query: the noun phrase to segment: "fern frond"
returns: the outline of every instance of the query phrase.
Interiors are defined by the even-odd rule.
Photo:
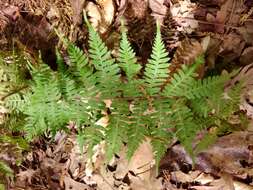
[[[184,126],[180,126],[180,128],[178,128],[176,135],[177,139],[178,139],[185,149],[192,157],[194,156],[193,149],[193,143],[200,126],[193,122],[194,121],[188,120],[184,122]],[[177,127],[179,127],[178,125]]]
[[[20,94],[16,93],[17,94],[14,94],[10,96],[5,99],[5,104],[6,108],[7,108],[12,111],[14,111],[14,110],[18,113],[22,111],[27,98],[24,96],[23,98]]]
[[[145,69],[144,76],[144,80],[147,86],[147,91],[148,91],[150,95],[154,95],[158,93],[160,91],[161,87],[169,76],[169,61],[168,54],[166,50],[165,46],[162,40],[159,23],[158,25],[157,23],[157,32],[152,50],[151,58],[149,59]]]
[[[191,107],[194,112],[200,117],[202,117],[207,118],[209,113],[213,110],[212,109],[210,105],[209,106],[208,98],[202,97],[203,98],[199,98],[193,99],[191,101]]]
[[[95,68],[96,70],[95,74],[98,84],[97,83],[98,88],[102,91],[104,96],[112,95],[116,95],[119,88],[118,84],[120,80],[119,75],[120,70],[118,64],[114,62],[116,61],[111,57],[111,53],[105,45],[104,43],[97,32],[89,25],[88,30],[89,28],[89,54],[90,60],[92,64]]]
[[[71,64],[71,70],[75,76],[79,77],[81,81],[85,82],[85,81],[89,80],[89,82],[92,82],[92,78],[91,80],[90,78],[93,72],[93,69],[90,67],[88,57],[86,54],[84,54],[82,50],[76,46],[72,44],[70,44],[67,49]]]
[[[160,129],[154,129],[152,133],[151,132],[152,136],[153,137],[151,142],[155,158],[156,162],[156,163],[160,163],[161,160],[165,154],[168,148],[168,146],[170,142],[171,141],[173,136],[167,130],[163,128],[158,128]]]
[[[1,180],[0,182],[0,190],[5,190],[5,185],[1,183]]]
[[[132,116],[130,119],[130,124],[128,125],[127,134],[127,142],[128,148],[127,155],[127,159],[130,160],[130,159],[139,146],[145,139],[145,138],[148,134],[148,127],[147,129],[148,123],[144,119],[143,113],[146,106],[148,105],[141,105],[139,104],[144,104],[140,102],[133,106],[136,106],[136,108],[133,108],[132,112],[133,112],[135,116]]]
[[[106,154],[107,160],[111,160],[115,154],[119,153],[120,150],[123,144],[123,140],[126,134],[127,124],[119,117],[111,117],[110,119],[110,123],[106,128],[106,139],[107,149]]]
[[[107,160],[110,160],[114,155],[115,154],[119,153],[120,149],[122,148],[123,142],[127,142],[127,136],[128,128],[131,123],[131,121],[128,116],[130,113],[129,106],[126,102],[119,99],[120,100],[114,100],[112,103],[111,108],[112,112],[109,119],[109,124],[106,128],[105,134],[105,138],[106,144],[108,148],[106,154]]]
[[[193,78],[196,76],[195,71],[198,65],[202,63],[203,63],[203,57],[200,57],[196,59],[195,64],[194,64],[191,66],[182,65],[182,67],[178,72],[174,74],[169,84],[166,85],[164,91],[163,90],[163,95],[167,97],[189,97],[188,93],[188,89],[190,85],[194,82],[195,79]]]
[[[193,149],[192,144],[197,132],[198,131],[200,126],[195,123],[193,119],[193,114],[191,110],[186,106],[181,104],[180,106],[180,104],[175,107],[177,107],[174,111],[173,117],[174,117],[176,131],[175,136],[180,142],[184,147],[188,153],[192,156],[193,156]]]
[[[205,135],[195,147],[194,150],[194,154],[196,155],[207,148],[212,144],[214,144],[217,139],[217,136],[218,135],[209,133]]]
[[[123,27],[123,32],[122,30],[120,45],[118,61],[120,66],[126,74],[129,81],[133,79],[136,74],[138,74],[141,68],[142,67],[138,64],[137,63],[137,59],[135,56],[135,54],[131,46],[129,41],[128,41],[126,32]]]
[[[4,162],[0,160],[0,174],[4,174],[2,175],[9,177],[13,177],[13,173],[14,173],[12,169]]]
[[[153,148],[154,154],[156,161],[156,163],[160,163],[160,161],[165,154],[170,143],[173,137],[172,132],[174,125],[173,110],[171,101],[167,99],[158,99],[152,103],[154,103],[155,112],[151,115],[152,122],[153,121],[155,121],[151,130],[152,141],[151,142]]]
[[[88,126],[78,132],[77,140],[82,151],[84,146],[87,146],[87,152],[89,157],[91,157],[94,153],[94,152],[93,148],[104,140],[104,133],[105,129],[103,127],[96,125],[90,125],[92,126]]]
[[[220,115],[223,117],[221,118],[227,119],[227,117],[229,117],[237,111],[239,110],[239,106],[241,101],[242,83],[238,83],[230,89],[227,93],[227,98],[226,96],[223,100],[223,104],[221,104],[220,108]]]
[[[230,76],[229,74],[227,74],[220,76],[216,76],[208,77],[202,80],[195,80],[190,83],[187,90],[187,98],[191,99],[198,98],[206,97],[210,96],[210,91],[212,91],[212,93],[218,93],[222,91],[224,87],[225,83],[225,82],[229,80]]]

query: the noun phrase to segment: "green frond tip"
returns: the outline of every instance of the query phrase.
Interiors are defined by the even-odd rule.
[[[104,97],[107,96],[114,94],[118,91],[119,87],[118,89],[120,78],[120,69],[118,64],[116,63],[114,58],[112,58],[111,53],[106,46],[97,32],[91,26],[87,29],[89,29],[89,55],[90,61],[93,67],[95,67],[96,71],[93,76],[96,76],[97,84],[98,89],[103,93]]]
[[[119,55],[118,59],[119,65],[123,70],[126,74],[128,79],[129,80],[133,79],[134,76],[140,72],[141,67],[138,63],[137,65],[137,59],[135,56],[135,54],[128,40],[125,27],[122,24],[121,29],[122,32],[121,37],[120,46]],[[122,22],[123,24],[123,21]]]
[[[162,40],[161,34],[160,27],[159,23],[157,23],[157,31],[154,43],[152,50],[151,58],[149,59],[145,69],[144,75],[144,79],[149,93],[151,95],[157,94],[160,90],[162,86],[165,82],[169,75],[169,60],[168,53]]]

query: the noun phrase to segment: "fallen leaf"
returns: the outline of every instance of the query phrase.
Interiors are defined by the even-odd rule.
[[[167,12],[168,6],[166,4],[168,0],[149,0],[149,7],[152,11],[152,16],[161,23],[163,23],[164,18]]]
[[[71,178],[66,176],[64,178],[65,190],[92,190],[92,188],[85,184],[78,182],[77,182]]]
[[[82,13],[85,1],[86,0],[70,0],[70,2],[73,12],[73,19],[72,17],[73,23],[75,26],[78,25],[82,24],[82,15],[83,17]]]
[[[156,169],[154,164],[155,162],[151,144],[150,139],[146,139],[139,147],[134,154],[129,163],[128,169],[135,174],[135,176],[131,175],[129,175],[130,180],[131,182],[131,186],[133,190],[160,190],[162,187],[161,179],[156,179],[157,174],[156,173]]]
[[[169,173],[171,174],[171,179],[176,182],[187,183],[193,182],[196,181],[197,178],[200,172],[198,171],[192,171],[187,174],[182,172],[183,171],[177,171]]]
[[[29,169],[27,169],[27,170],[19,172],[17,175],[17,181],[26,182],[27,180],[28,184],[32,184],[32,177],[36,174],[37,170]]]

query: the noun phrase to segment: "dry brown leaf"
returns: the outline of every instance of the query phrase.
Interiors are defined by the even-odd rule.
[[[209,174],[201,173],[197,178],[196,176],[195,181],[201,183],[199,184],[205,185],[213,181],[214,179],[214,177]]]
[[[78,182],[77,182],[71,178],[66,176],[64,178],[65,190],[92,190],[92,188],[85,184]]]
[[[32,184],[32,181],[31,181],[34,175],[36,174],[37,170],[29,169],[27,169],[27,170],[19,172],[17,175],[17,181],[24,182],[26,182],[27,180],[28,184]]]
[[[146,139],[139,147],[134,154],[129,163],[128,169],[133,172],[136,176],[129,175],[129,176],[131,183],[131,188],[134,190],[159,190],[162,188],[161,179],[156,179],[156,173],[154,164],[155,162],[151,144],[150,139]]]
[[[87,11],[89,18],[90,16],[90,21],[93,27],[99,32],[103,34],[105,34],[109,29],[114,19],[115,15],[115,5],[113,0],[100,0],[96,2],[98,3],[97,4],[90,2],[88,2],[86,8],[85,6],[86,13]]]
[[[130,10],[129,10],[128,14],[133,14],[128,16],[131,16],[139,19],[143,19],[145,18],[148,6],[148,0],[128,0],[128,5]]]
[[[2,11],[0,8],[0,13],[1,11],[4,15],[5,16],[12,21],[16,21],[20,16],[20,10],[17,6],[9,5],[5,7],[4,7]]]
[[[113,0],[99,0],[98,2],[99,4],[102,8],[102,13],[105,26],[106,27],[105,30],[111,25],[114,19],[115,13],[115,5]]]
[[[116,162],[117,166],[117,170],[114,173],[115,178],[118,179],[123,179],[129,171],[128,167],[129,165],[129,163],[127,159],[126,158],[126,147],[123,147],[120,153],[119,152],[120,157]]]
[[[154,162],[155,162],[151,144],[150,141],[150,139],[148,139],[142,143],[135,152],[131,159],[129,163],[128,169],[133,172],[137,175],[143,180],[149,180],[150,175],[150,171],[154,168]]]
[[[221,178],[217,180],[213,180],[212,182],[207,185],[201,186],[202,185],[198,186],[194,186],[190,187],[193,188],[197,190],[235,190],[234,187],[232,179],[227,177],[221,177]]]
[[[167,12],[168,6],[166,6],[166,3],[169,1],[167,0],[149,0],[149,7],[152,11],[152,16],[161,23],[163,23],[163,20]]]
[[[72,17],[73,23],[75,26],[78,25],[82,24],[82,13],[85,2],[85,0],[70,0],[70,3],[72,7],[73,13],[73,19]]]
[[[179,26],[176,30],[183,31],[188,33],[192,33],[197,27],[198,29],[198,21],[195,20],[194,15],[194,11],[197,7],[196,3],[193,3],[189,0],[179,0],[178,3],[174,4],[170,7],[171,13],[173,17],[178,24]]]
[[[176,182],[189,183],[196,181],[196,180],[200,173],[200,171],[192,171],[187,174],[182,172],[183,171],[174,171],[176,172],[171,172],[171,179]]]
[[[219,176],[220,171],[229,174],[238,178],[245,179],[247,175],[252,176],[253,170],[252,166],[252,150],[250,148],[252,145],[252,133],[246,131],[244,132],[235,132],[229,135],[225,136],[219,138],[215,144],[211,146],[208,150],[204,151],[197,156],[196,161],[196,168],[202,171],[214,174]],[[249,167],[244,167],[239,161],[243,160],[248,163]]]
[[[162,183],[162,179],[160,178],[158,179],[152,178],[148,181],[144,181],[142,180],[137,176],[138,177],[134,176],[131,176],[130,178],[131,182],[130,186],[132,190],[162,190],[163,188]]]
[[[92,26],[97,30],[99,30],[99,25],[102,19],[102,15],[101,14],[98,6],[95,6],[97,5],[91,2],[88,2],[86,8],[85,6],[85,11],[86,11],[88,16],[90,17],[89,20]]]
[[[103,127],[107,127],[109,124],[109,116],[107,115],[103,117],[98,120],[95,124]]]
[[[242,65],[246,65],[252,62],[253,58],[253,47],[251,46],[252,47],[245,48],[240,57],[240,62]]]
[[[237,181],[234,181],[234,186],[235,190],[252,190],[253,188],[253,187]]]
[[[253,22],[252,20],[248,20],[250,21],[245,22],[243,27],[240,27],[238,30],[243,37],[246,43],[247,44],[248,44],[252,45],[253,41]]]

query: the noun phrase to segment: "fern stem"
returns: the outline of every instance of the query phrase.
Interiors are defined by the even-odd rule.
[[[14,94],[18,93],[23,90],[29,87],[30,86],[26,85],[24,86],[14,90],[11,92],[0,98],[1,101],[3,101],[10,96]]]

